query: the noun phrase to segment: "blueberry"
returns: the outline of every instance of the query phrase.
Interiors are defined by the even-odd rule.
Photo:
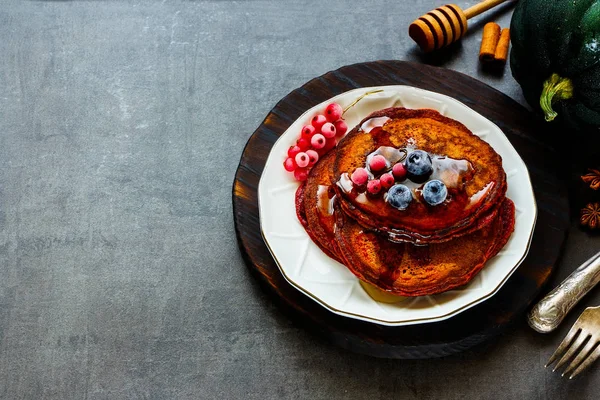
[[[448,194],[448,190],[444,183],[439,180],[431,180],[425,184],[422,190],[423,199],[430,205],[435,206],[440,204],[444,202]]]
[[[415,150],[408,155],[406,162],[406,167],[409,179],[414,182],[418,183],[422,183],[426,181],[431,174],[433,170],[432,165],[432,160],[430,156],[427,152],[420,150]]]
[[[391,206],[397,209],[402,210],[406,209],[409,205],[412,200],[412,193],[410,189],[406,186],[401,184],[396,184],[389,189],[386,200]]]

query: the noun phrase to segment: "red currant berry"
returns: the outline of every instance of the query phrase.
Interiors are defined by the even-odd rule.
[[[336,136],[336,131],[335,126],[330,122],[326,122],[321,128],[321,133],[326,139],[333,138]]]
[[[309,163],[309,159],[308,155],[304,152],[301,152],[297,154],[295,158],[295,161],[298,167],[303,168],[307,167]]]
[[[309,166],[313,166],[319,159],[319,154],[314,150],[310,149],[306,151],[306,153],[309,158]]]
[[[381,185],[380,180],[376,179],[369,181],[367,185],[367,189],[368,193],[374,195],[378,194],[381,190],[382,186]]]
[[[369,168],[370,166],[371,171],[377,172],[383,170],[387,167],[387,161],[384,156],[380,155],[376,155],[371,158],[371,159],[369,163]]]
[[[325,147],[326,141],[325,137],[321,134],[315,134],[311,139],[311,144],[314,149],[321,149]]]
[[[305,151],[309,149],[310,149],[311,143],[311,141],[305,138],[300,138],[297,142],[297,146],[302,150],[300,151]]]
[[[294,146],[292,146],[289,148],[287,153],[288,157],[293,158],[300,152],[303,150],[298,146],[296,145]]]
[[[348,130],[348,126],[344,120],[340,119],[340,120],[334,122],[334,125],[336,129],[336,133],[338,137],[341,136],[343,136]]]
[[[296,168],[296,164],[293,158],[289,157],[284,161],[284,167],[286,171],[291,172],[295,170]]]
[[[369,177],[367,172],[366,169],[358,167],[352,174],[351,177],[352,182],[356,185],[361,186],[367,183]]]
[[[395,181],[394,176],[390,173],[386,173],[382,175],[381,174],[380,181],[381,185],[384,189],[388,189],[394,185]]]
[[[312,125],[306,125],[302,128],[301,133],[301,137],[306,138],[309,140],[315,134],[316,130]]]
[[[294,172],[294,176],[296,180],[300,181],[304,181],[307,179],[308,175],[307,170],[304,168],[297,168]]]
[[[407,173],[405,166],[401,163],[398,163],[393,166],[392,171],[394,178],[399,181],[403,181],[406,177]]]
[[[335,103],[331,103],[326,107],[325,114],[326,117],[329,122],[334,122],[338,120],[342,117],[343,111],[342,107],[339,104]]]
[[[313,117],[311,121],[311,125],[317,130],[315,131],[320,131],[321,127],[327,122],[327,120],[325,116],[321,114],[318,114]]]
[[[326,143],[323,149],[322,148],[323,154],[326,153],[332,149],[336,146],[337,142],[335,138],[328,138],[327,140],[326,138]]]

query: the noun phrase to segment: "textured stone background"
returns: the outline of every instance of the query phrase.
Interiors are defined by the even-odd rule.
[[[465,353],[439,360],[405,361],[376,359],[341,351],[290,323],[249,275],[236,248],[231,208],[231,183],[245,141],[279,99],[309,79],[346,64],[377,59],[401,59],[433,63],[477,77],[523,103],[520,90],[507,69],[502,77],[481,72],[477,60],[481,23],[476,20],[473,31],[456,50],[438,59],[423,59],[405,32],[412,19],[442,3],[433,0],[315,1],[3,1],[0,12],[0,397],[4,399],[188,399],[196,398],[247,399],[310,398],[503,399],[596,398],[600,380],[598,367],[571,383],[542,367],[583,307],[600,303],[600,292],[596,289],[557,332],[546,336],[532,332],[522,320],[496,340]],[[600,242],[574,229],[553,282],[557,282],[600,247]],[[505,9],[491,15],[506,27],[512,11]]]

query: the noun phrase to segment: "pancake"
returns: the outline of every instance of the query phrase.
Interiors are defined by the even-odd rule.
[[[474,135],[463,125],[432,110],[410,110],[402,108],[391,108],[376,112],[367,117],[342,140],[336,148],[325,154],[311,170],[306,181],[296,191],[296,210],[299,220],[312,240],[330,257],[342,263],[363,282],[391,295],[412,297],[436,294],[465,285],[484,267],[485,263],[503,248],[513,231],[515,220],[514,203],[505,197],[507,184],[501,157],[485,142]],[[401,181],[412,190],[413,200],[405,210],[397,210],[386,203],[385,195],[369,195],[361,188],[354,188],[349,176],[358,167],[366,167],[372,179],[383,172],[374,173],[368,169],[368,158],[380,153],[389,161],[388,172],[394,162],[403,162],[400,156],[409,154],[416,149],[427,151],[433,159],[433,174],[429,179],[441,179],[448,189],[448,199],[438,206],[427,206],[419,191],[425,183]]]
[[[484,227],[474,232],[447,242],[422,246],[418,246],[408,243],[394,243],[374,231],[368,231],[338,208],[336,210],[336,226],[335,235],[339,248],[339,254],[343,257],[345,265],[360,279],[390,293],[403,296],[420,296],[436,294],[459,287],[469,282],[483,267],[488,260],[499,252],[508,240],[514,229],[515,216],[514,203],[509,199],[505,199],[501,204],[496,218]]]
[[[506,192],[506,178],[500,155],[487,143],[471,133],[462,123],[443,116],[434,110],[422,109],[388,108],[369,115],[338,144],[333,171],[333,179],[337,184],[335,190],[342,210],[367,228],[372,228],[387,233],[390,240],[422,244],[441,242],[472,233],[494,220]],[[405,210],[397,210],[388,204],[382,194],[376,197],[366,195],[354,186],[349,177],[355,169],[367,166],[367,157],[383,148],[409,153],[417,149],[423,150],[432,155],[434,171],[432,178],[443,180],[448,188],[448,200],[437,206],[429,206],[416,195],[423,184],[416,184],[407,180],[400,182],[412,188],[415,198]],[[368,132],[360,127],[381,124]],[[386,156],[391,163],[402,160],[391,160]]]
[[[311,238],[327,255],[336,260],[342,262],[336,253],[336,249],[334,241],[334,235],[335,219],[333,213],[333,205],[335,193],[331,184],[333,177],[333,163],[336,154],[332,151],[322,157],[318,162],[311,170],[305,183],[299,187],[296,193],[296,207],[298,218]]]

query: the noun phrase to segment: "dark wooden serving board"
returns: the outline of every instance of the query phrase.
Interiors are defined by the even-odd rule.
[[[530,112],[502,93],[468,76],[449,70],[419,64],[397,61],[380,61],[346,66],[314,79],[289,94],[274,107],[250,138],[242,155],[233,186],[233,210],[238,243],[248,267],[272,294],[273,299],[285,309],[293,320],[302,326],[323,336],[331,342],[350,350],[379,357],[404,358],[432,358],[459,352],[494,336],[516,319],[521,318],[548,279],[559,256],[569,225],[569,211],[566,187],[559,175],[557,157],[549,146],[533,137],[533,133],[543,128]],[[336,315],[291,286],[283,277],[263,241],[260,231],[257,198],[258,183],[268,155],[275,141],[304,111],[334,96],[354,88],[394,84],[409,85],[448,95],[460,101],[494,122],[503,130],[528,166],[538,206],[538,217],[534,235],[528,257],[499,292],[490,299],[445,321],[402,327],[387,327]]]

